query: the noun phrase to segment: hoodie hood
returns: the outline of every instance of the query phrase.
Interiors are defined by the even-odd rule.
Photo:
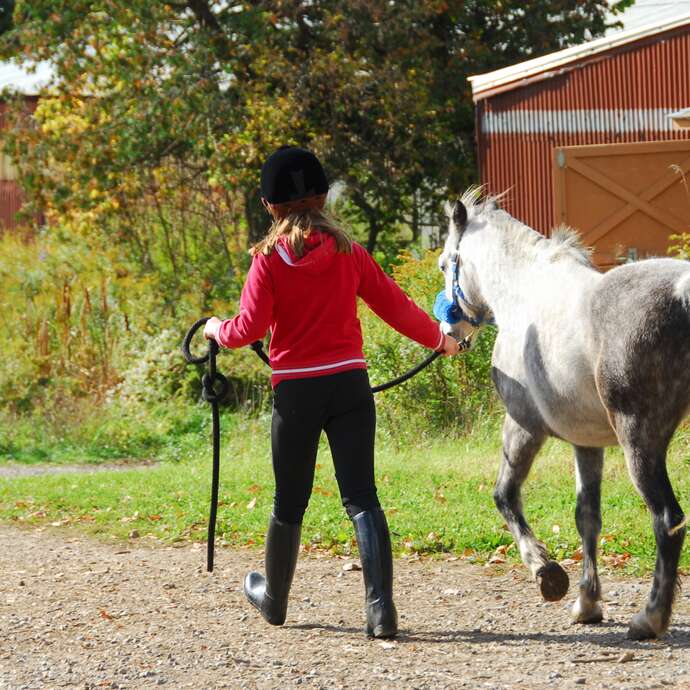
[[[311,273],[320,273],[326,270],[332,262],[337,250],[335,238],[330,234],[314,230],[304,239],[304,255],[300,258],[296,257],[285,239],[281,238],[276,245],[276,251],[282,260],[289,266]]]

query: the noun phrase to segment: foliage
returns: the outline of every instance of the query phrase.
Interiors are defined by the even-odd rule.
[[[95,464],[105,461],[129,462],[133,460],[179,461],[190,456],[210,435],[208,410],[205,405],[181,404],[179,400],[138,406],[122,404],[116,401],[108,405],[94,406],[90,400],[82,400],[77,403],[73,402],[66,408],[53,407],[19,415],[8,410],[0,411],[0,462],[68,464],[83,463]]]
[[[669,242],[674,243],[669,245],[667,252],[671,255],[684,260],[690,260],[690,233],[682,233],[680,234],[673,234],[669,235]]]
[[[3,322],[12,325],[0,334],[0,344],[6,356],[0,364],[0,399],[10,412],[17,414],[41,410],[59,426],[62,414],[75,423],[78,411],[116,401],[134,408],[171,397],[198,397],[199,371],[184,365],[179,349],[185,325],[193,323],[201,312],[233,313],[240,284],[234,277],[198,285],[193,276],[177,275],[180,287],[173,292],[167,272],[144,273],[116,247],[98,241],[98,237],[82,238],[58,228],[34,236],[7,233],[0,238],[0,277],[3,287],[0,316]],[[267,392],[266,376],[249,352],[234,358],[230,405],[260,407]],[[149,232],[156,237],[155,225]]]
[[[451,0],[366,0],[317,0],[214,3],[204,0],[169,2],[78,0],[56,6],[54,0],[17,0],[12,24],[0,39],[1,57],[53,61],[57,74],[56,84],[40,102],[33,121],[17,102],[14,124],[7,145],[37,210],[89,232],[101,225],[116,241],[126,237],[147,261],[146,220],[153,212],[163,226],[177,223],[160,210],[198,216],[221,234],[243,235],[238,218],[245,213],[250,241],[263,231],[266,222],[257,203],[257,178],[260,161],[280,143],[308,144],[322,155],[332,179],[343,181],[350,215],[368,226],[368,249],[399,220],[410,222],[416,238],[420,215],[435,215],[439,196],[455,193],[474,177],[473,148],[474,116],[467,76],[601,35],[607,27],[608,0]],[[186,246],[180,230],[165,235],[170,263]],[[611,2],[613,11],[630,4],[633,0]]]
[[[495,334],[492,328],[479,335],[477,346],[469,353],[451,358],[440,358],[429,367],[403,385],[379,394],[377,408],[384,432],[404,443],[427,434],[450,436],[471,432],[497,416],[500,407],[490,379],[491,356]],[[365,349],[369,365],[369,374],[373,385],[387,381],[400,375],[422,360],[429,352],[391,330],[367,309],[362,309],[360,314],[365,335]],[[434,297],[442,285],[437,265],[437,252],[426,252],[420,260],[409,254],[403,254],[393,271],[396,282],[422,307],[431,311]]]
[[[200,367],[186,366],[178,349],[186,326],[208,311],[230,316],[236,308],[240,282],[231,281],[200,288],[182,275],[180,293],[172,292],[166,274],[141,272],[114,248],[55,229],[30,238],[7,234],[0,238],[0,276],[4,287],[0,318],[14,326],[0,334],[0,344],[7,355],[0,364],[0,398],[13,414],[43,413],[57,426],[91,424],[88,413],[80,423],[79,414],[116,404],[134,414],[145,414],[148,407],[172,398],[182,405],[199,398]],[[409,433],[459,433],[470,430],[497,409],[489,376],[492,334],[486,332],[473,352],[451,360],[440,360],[405,385],[380,395],[378,407],[382,426],[403,441],[408,433],[396,421],[402,417],[410,422]],[[419,362],[428,352],[396,333],[363,305],[361,312],[371,379],[375,384],[392,379]],[[231,381],[227,406],[258,412],[267,409],[271,397],[268,368],[247,348],[220,354],[219,367]],[[422,307],[429,308],[441,282],[434,253],[426,252],[420,260],[408,253],[395,258],[394,275],[401,285]],[[200,336],[194,347],[203,347]]]

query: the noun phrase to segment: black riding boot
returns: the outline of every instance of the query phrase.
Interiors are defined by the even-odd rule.
[[[392,582],[393,574],[391,545],[387,522],[383,511],[379,508],[360,512],[352,518],[359,550],[365,586],[365,595],[367,622],[366,634],[378,638],[394,637],[397,633],[397,613],[392,597]]]
[[[250,572],[244,579],[244,592],[250,603],[258,609],[267,622],[273,625],[281,625],[285,622],[289,593],[297,561],[300,543],[301,524],[290,524],[281,522],[271,514],[265,544],[265,561],[266,577],[256,572]]]

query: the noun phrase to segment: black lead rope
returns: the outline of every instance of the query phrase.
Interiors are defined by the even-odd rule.
[[[213,450],[212,481],[210,513],[209,519],[207,543],[207,571],[212,573],[214,565],[214,554],[215,532],[218,498],[220,462],[220,432],[219,401],[226,395],[228,388],[228,381],[221,373],[216,370],[216,358],[219,348],[215,341],[208,340],[208,351],[205,355],[197,357],[193,356],[190,349],[191,340],[198,329],[207,322],[209,318],[202,318],[195,322],[186,335],[183,341],[182,350],[185,359],[188,363],[201,364],[208,362],[208,371],[202,376],[202,398],[211,404],[212,412],[212,428]]]
[[[196,357],[190,351],[191,341],[197,331],[208,321],[208,317],[200,319],[194,323],[185,336],[182,346],[182,353],[187,362],[193,364],[202,364],[208,362],[208,370],[202,377],[202,398],[211,404],[212,412],[212,431],[213,455],[211,500],[207,544],[207,571],[212,573],[214,565],[214,551],[219,482],[220,460],[220,431],[219,402],[228,391],[228,381],[216,368],[216,358],[219,348],[215,341],[208,340],[208,350],[206,354]],[[440,356],[441,352],[434,352],[422,362],[404,374],[386,383],[372,388],[372,393],[383,391],[407,381],[428,366]],[[261,341],[256,341],[249,346],[269,367],[271,362],[265,352]]]

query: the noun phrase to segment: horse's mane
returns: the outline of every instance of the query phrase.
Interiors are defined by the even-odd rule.
[[[499,206],[499,202],[506,196],[507,192],[500,195],[485,195],[483,186],[472,186],[466,190],[461,199],[468,213],[468,225],[476,219],[490,220],[491,224],[504,232],[506,246],[519,250],[532,248],[534,252],[552,262],[570,258],[585,266],[592,266],[590,249],[582,244],[579,233],[575,229],[563,224],[554,229],[550,238],[546,237],[514,218]]]

